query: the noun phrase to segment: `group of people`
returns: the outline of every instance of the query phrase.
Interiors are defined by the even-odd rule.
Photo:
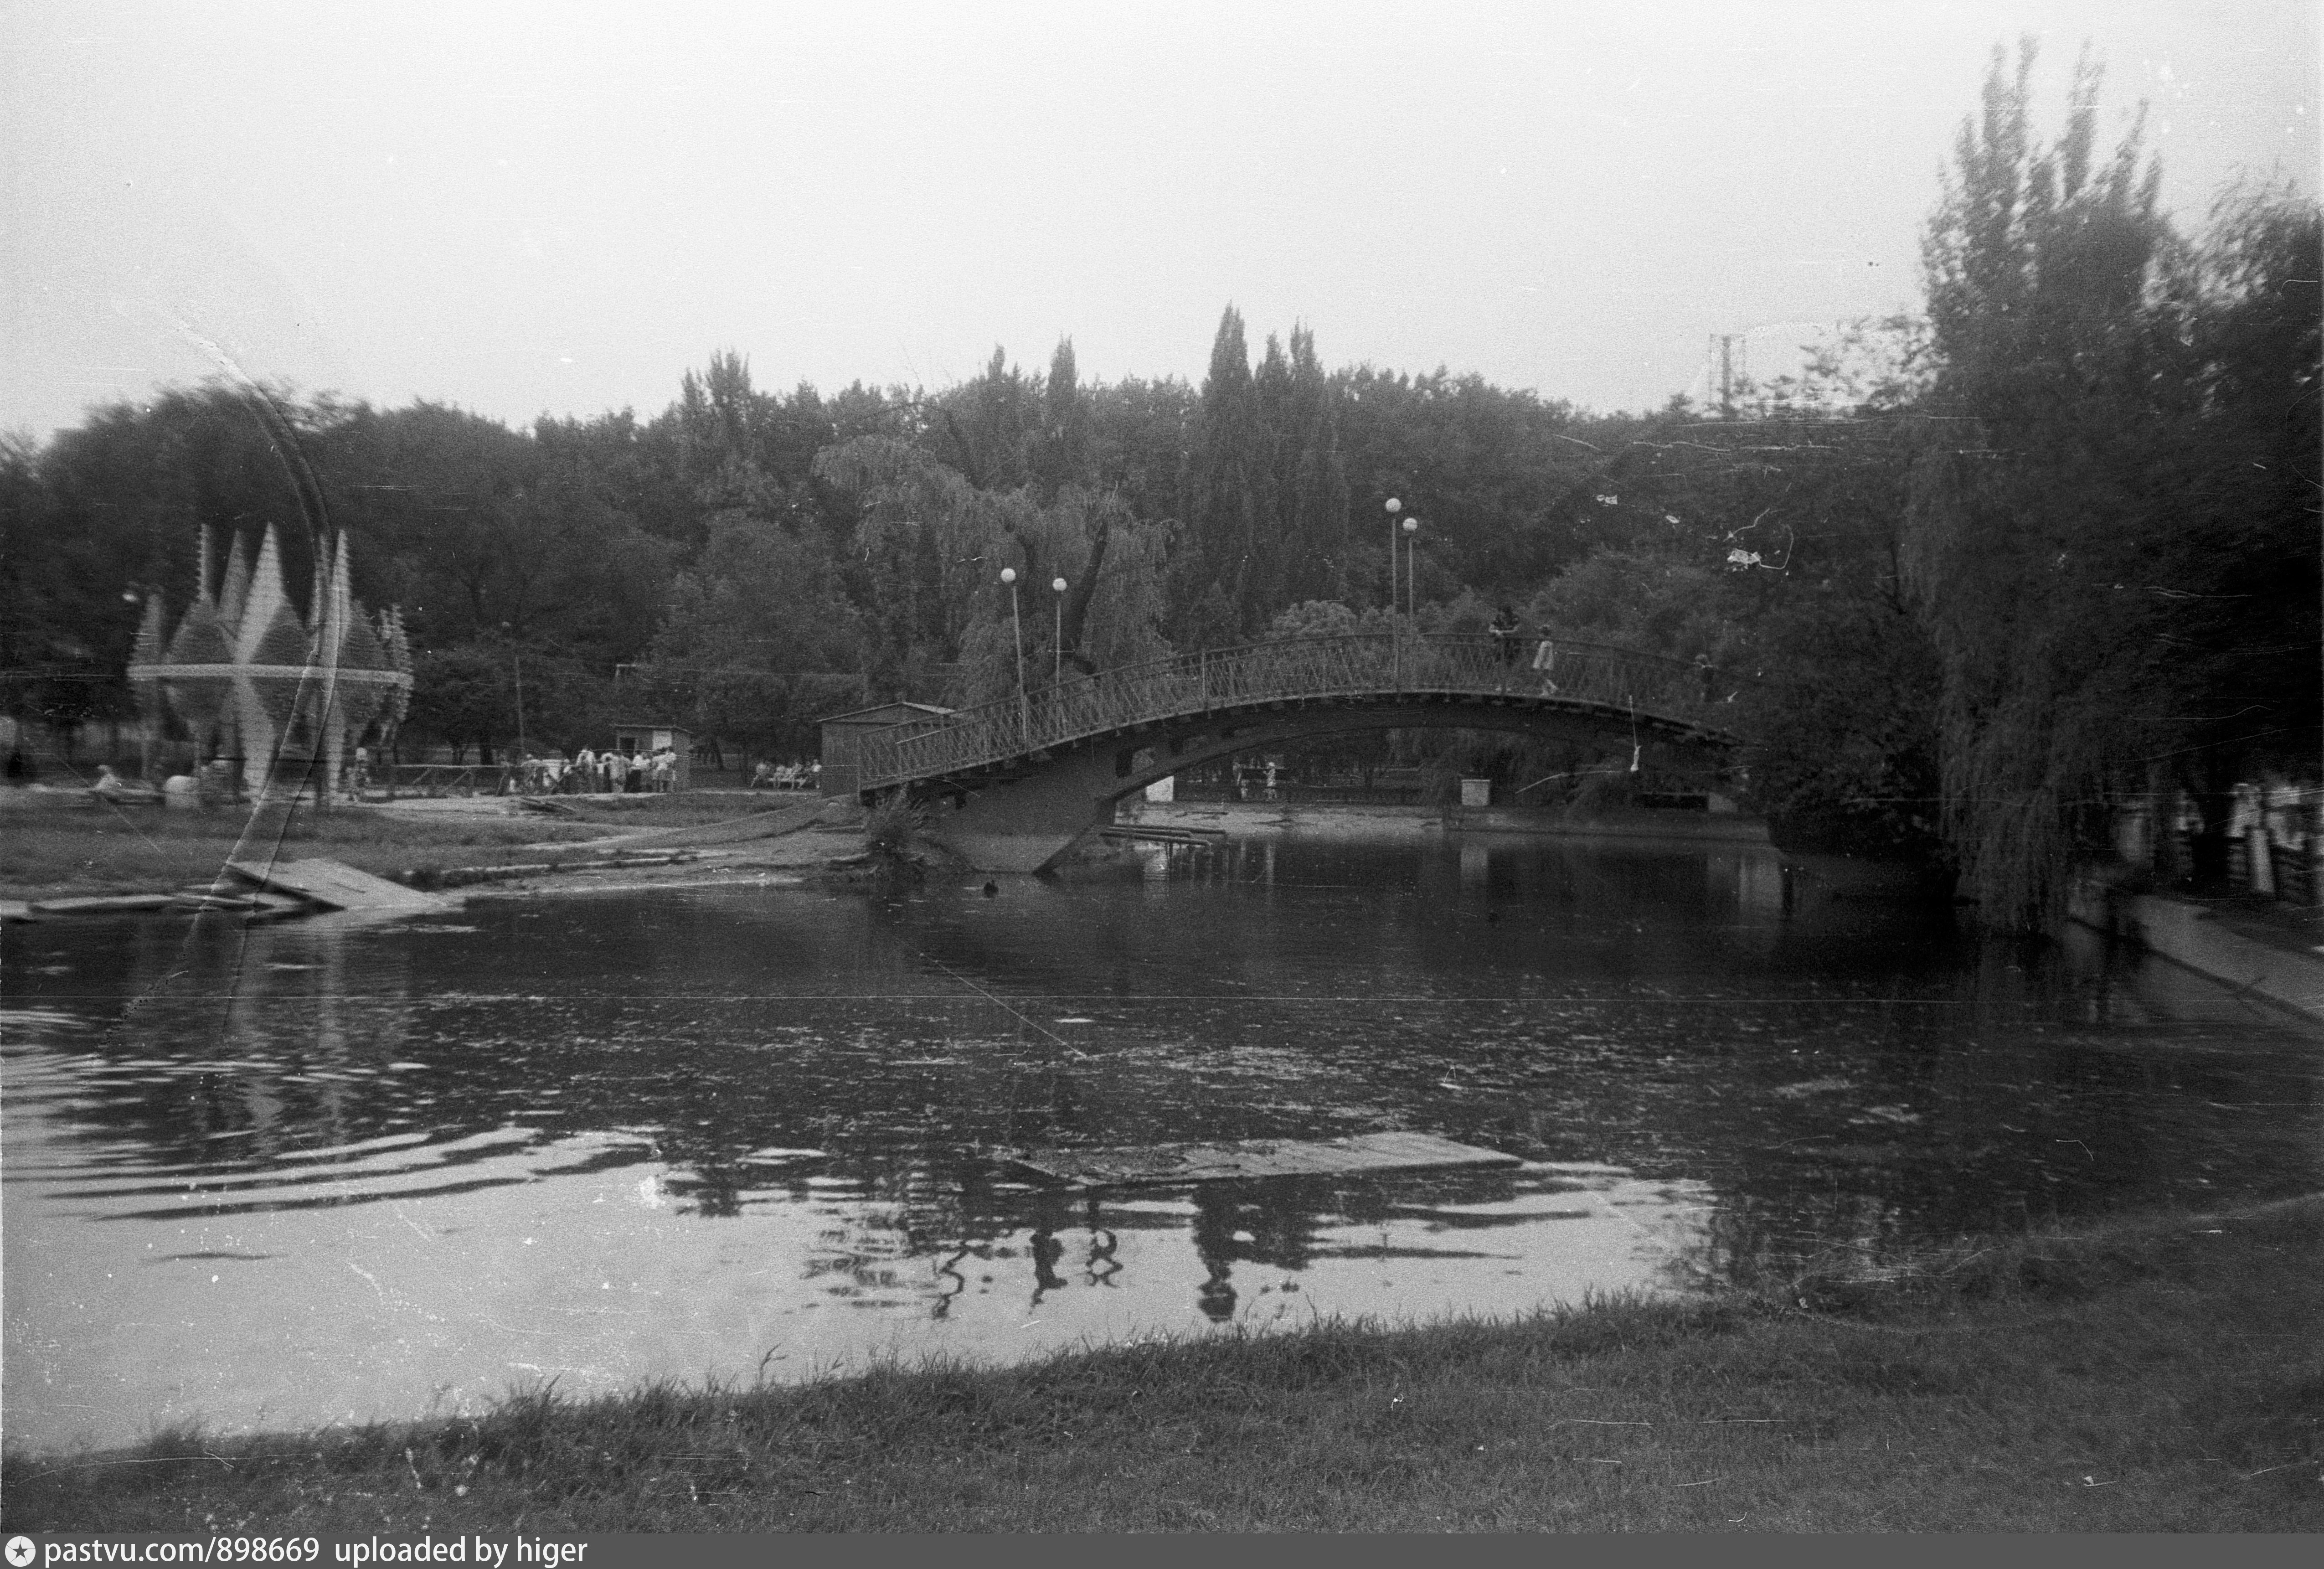
[[[1258,761],[1236,761],[1232,767],[1233,798],[1238,801],[1259,799],[1273,801],[1280,798],[1282,767],[1277,759],[1269,758]]]
[[[1499,688],[1506,691],[1524,653],[1526,640],[1518,617],[1511,605],[1503,604],[1489,627],[1503,672]],[[1531,669],[1540,676],[1539,696],[1556,696],[1560,689],[1553,676],[1556,656],[1553,640],[1544,635],[1539,641],[1532,655]]]
[[[666,745],[659,750],[623,752],[609,746],[601,753],[584,747],[569,761],[556,757],[523,759],[505,788],[522,794],[662,793],[674,789],[678,770],[676,749]]]
[[[1502,673],[1499,689],[1508,691],[1515,679],[1527,641],[1518,616],[1512,606],[1504,603],[1489,626]],[[1554,677],[1556,662],[1556,647],[1545,630],[1533,650],[1530,666],[1539,678],[1538,695],[1545,697],[1558,696],[1561,689]],[[1692,664],[1702,702],[1707,705],[1717,700],[1718,671],[1708,653],[1698,652],[1693,658]],[[1731,693],[1726,701],[1735,700]]]
[[[750,789],[796,789],[805,790],[819,788],[820,762],[776,764],[768,761],[761,761],[750,780]]]

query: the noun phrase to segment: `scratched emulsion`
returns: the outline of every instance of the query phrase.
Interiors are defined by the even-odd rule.
[[[721,889],[476,904],[455,918],[364,926],[134,920],[12,928],[5,957],[5,1424],[13,1442],[118,1444],[184,1419],[225,1431],[453,1411],[537,1383],[577,1396],[660,1379],[788,1380],[886,1352],[998,1359],[1138,1334],[1348,1315],[1514,1312],[1602,1289],[1675,1290],[1840,1247],[1878,1260],[1928,1240],[2135,1205],[2202,1204],[2315,1186],[2322,1148],[2315,1038],[2171,967],[1969,942],[1924,911],[1784,875],[1773,854],[1471,840],[1394,844],[1273,843],[1152,854],[1140,870],[1079,881],[931,887],[894,900],[795,890]],[[1514,1171],[1063,1195],[1012,1179],[997,1149],[1356,1133],[1417,1129],[1526,1156]]]

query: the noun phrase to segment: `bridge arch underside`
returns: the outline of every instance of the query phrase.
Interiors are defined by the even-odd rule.
[[[1085,835],[1113,821],[1116,803],[1160,779],[1236,754],[1336,734],[1390,729],[1452,728],[1508,732],[1545,740],[1595,743],[1639,742],[1723,752],[1735,747],[1735,737],[1666,716],[1556,698],[1406,696],[1279,701],[1157,720],[977,770],[912,781],[908,798],[927,808],[934,835],[980,870],[1028,872],[1043,870],[1065,856]]]

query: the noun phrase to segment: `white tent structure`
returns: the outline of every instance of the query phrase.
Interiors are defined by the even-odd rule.
[[[337,789],[342,761],[375,719],[389,730],[403,717],[411,687],[410,655],[399,613],[392,607],[371,622],[351,597],[347,546],[342,534],[317,554],[307,620],[302,622],[285,591],[275,531],[269,525],[254,562],[245,565],[239,537],[214,586],[210,533],[203,530],[197,595],[165,642],[161,596],[151,596],[128,673],[148,722],[159,722],[165,707],[189,726],[203,754],[241,759],[244,785],[256,795],[273,788]]]

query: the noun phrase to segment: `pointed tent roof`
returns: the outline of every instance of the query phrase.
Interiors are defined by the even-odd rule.
[[[306,663],[304,631],[298,631],[299,653],[289,659],[273,660],[258,658],[261,643],[272,641],[280,647],[276,635],[279,618],[286,614],[294,631],[299,628],[281,582],[281,558],[274,528],[271,523],[264,532],[256,562],[251,569],[246,595],[240,607],[241,614],[235,624],[235,658],[239,663]]]
[[[240,662],[260,665],[305,666],[309,662],[311,645],[309,636],[287,602],[277,604],[250,652]]]
[[[309,617],[321,634],[321,647],[331,650],[340,649],[350,630],[352,600],[346,541],[343,533],[330,540],[328,570],[318,572],[319,598],[310,606]]]
[[[389,667],[409,677],[413,667],[409,641],[399,607],[391,605],[381,611],[379,618],[380,638]],[[392,688],[383,709],[383,717],[389,725],[400,725],[407,715],[410,693],[409,684]]]
[[[248,598],[250,577],[241,536],[237,529],[230,547],[217,595],[218,621],[229,640],[235,640]]]
[[[206,598],[198,600],[189,607],[167,646],[166,662],[180,665],[226,664],[233,661],[233,648],[218,611]]]
[[[163,641],[163,611],[161,595],[150,592],[146,596],[144,609],[131,656],[132,665],[152,665],[163,659],[166,645]]]
[[[340,647],[338,658],[341,668],[350,669],[396,669],[368,622],[359,613],[346,616],[345,636]]]

